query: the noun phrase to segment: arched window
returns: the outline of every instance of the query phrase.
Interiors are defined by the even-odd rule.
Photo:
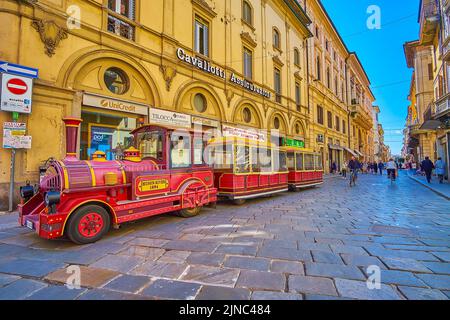
[[[273,46],[278,49],[282,48],[281,47],[280,38],[280,34],[278,30],[274,28],[273,31]]]
[[[243,21],[250,25],[253,25],[253,11],[251,6],[247,1],[243,1],[242,16]]]
[[[294,64],[298,66],[300,65],[300,54],[299,49],[295,48],[294,51]]]

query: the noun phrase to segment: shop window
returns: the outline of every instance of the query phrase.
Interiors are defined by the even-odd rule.
[[[187,168],[191,166],[191,141],[190,136],[180,135],[173,135],[171,143],[171,168]]]
[[[207,102],[206,98],[203,94],[199,93],[197,93],[194,97],[194,106],[196,110],[200,113],[202,113],[206,111],[207,107]]]
[[[296,170],[298,171],[302,171],[304,170],[303,161],[303,153],[296,153]]]
[[[135,32],[134,26],[130,24],[127,20],[135,20],[135,0],[108,0],[108,31],[114,33],[127,39],[134,40],[134,36]]]
[[[243,1],[243,7],[242,18],[244,22],[251,26],[253,25],[253,14],[251,5],[246,1]]]
[[[304,157],[304,170],[309,171],[314,170],[315,168],[315,162],[314,155],[312,154],[305,154]]]
[[[244,48],[243,57],[244,63],[243,68],[244,66],[244,77],[250,79],[252,79],[253,73],[253,52],[247,48],[245,46]]]
[[[119,160],[123,159],[123,151],[134,145],[134,140],[131,132],[137,128],[138,118],[133,115],[123,116],[84,110],[81,115],[83,121],[81,127],[80,156],[82,160],[87,160],[91,159],[94,152],[101,151],[105,153],[108,160]]]
[[[129,83],[130,83],[127,75],[123,71],[118,68],[113,67],[106,70],[104,76],[104,81],[109,91],[115,94],[120,95],[121,95],[127,92],[129,88]]]
[[[194,26],[194,50],[198,53],[205,56],[209,56],[209,24],[204,20],[197,16],[196,15]]]
[[[250,109],[246,107],[246,108],[243,109],[243,118],[244,122],[249,123],[250,123],[252,119],[252,115]]]
[[[247,146],[236,146],[236,155],[235,172],[238,173],[250,173],[251,169],[250,164],[250,148]]]
[[[142,158],[152,158],[158,161],[163,161],[163,136],[161,131],[153,131],[149,132],[145,132],[138,134],[137,139],[137,145],[140,152]]]

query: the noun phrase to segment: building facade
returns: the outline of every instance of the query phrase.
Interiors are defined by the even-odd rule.
[[[441,157],[446,163],[446,171],[445,175],[448,179],[450,171],[450,149],[449,145],[450,137],[450,84],[449,80],[450,46],[450,2],[445,0],[421,0],[419,8],[419,39],[405,44],[405,50],[408,66],[414,69],[409,98],[412,104],[408,107],[407,128],[405,135],[404,153],[410,158],[420,161],[428,155],[433,161]]]
[[[308,53],[309,75],[308,79],[310,116],[310,135],[316,142],[316,151],[322,153],[325,160],[324,167],[328,171],[334,162],[339,170],[353,155],[363,161],[373,161],[374,145],[372,129],[372,104],[375,99],[370,90],[370,82],[356,54],[349,51],[321,2],[317,0],[305,0],[306,13],[312,20],[310,27],[313,37],[308,40]]]
[[[30,1],[0,0],[0,20],[2,25],[0,39],[3,44],[0,60],[39,69],[39,78],[34,81],[32,114],[21,114],[18,121],[27,125],[27,135],[33,136],[31,150],[17,150],[15,175],[16,187],[28,181],[35,184],[39,179],[39,168],[50,158],[62,158],[65,153],[63,119],[66,115],[83,118],[79,141],[79,157],[85,161],[97,150],[104,151],[109,159],[115,159],[133,143],[130,132],[144,123],[176,124],[186,128],[201,125],[206,129],[221,129],[225,126],[238,126],[255,130],[266,130],[273,140],[285,137],[303,141],[306,148],[323,152],[327,169],[334,160],[341,165],[349,153],[371,155],[368,122],[363,121],[373,97],[368,88],[370,84],[360,63],[347,50],[320,1],[274,0],[75,0],[71,2],[50,0]],[[0,148],[0,203],[5,204],[11,179],[9,170],[10,150]],[[356,98],[362,92],[366,94],[357,108],[349,110],[352,89]],[[11,121],[11,113],[0,111],[0,122]],[[318,122],[318,105],[323,107],[322,121]],[[351,127],[357,135],[349,137]]]

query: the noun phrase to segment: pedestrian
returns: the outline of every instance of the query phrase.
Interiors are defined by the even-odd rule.
[[[422,160],[421,167],[422,171],[425,172],[427,181],[429,183],[431,183],[431,178],[432,172],[435,167],[433,163],[429,158],[428,155],[423,162]]]
[[[348,164],[347,161],[345,161],[343,166],[342,169],[342,175],[344,179],[347,177],[347,168]]]
[[[446,163],[441,159],[443,158],[439,157],[435,164],[435,169],[436,175],[437,175],[439,179],[439,183],[442,184],[444,179],[445,169]]]
[[[368,165],[365,161],[363,164],[363,173],[367,174],[368,170]]]
[[[377,175],[378,173],[378,167],[377,162],[374,162],[373,164],[374,174]]]
[[[378,170],[379,168],[380,175],[384,175],[383,174],[384,165],[382,161],[379,161],[378,166]]]
[[[336,162],[333,162],[332,165],[332,169],[331,167],[332,174],[335,174],[337,170],[337,167]]]

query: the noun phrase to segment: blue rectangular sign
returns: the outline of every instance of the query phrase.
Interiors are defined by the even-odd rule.
[[[0,72],[3,72],[20,76],[22,76],[30,78],[38,78],[38,69],[32,68],[3,61],[0,61]]]

